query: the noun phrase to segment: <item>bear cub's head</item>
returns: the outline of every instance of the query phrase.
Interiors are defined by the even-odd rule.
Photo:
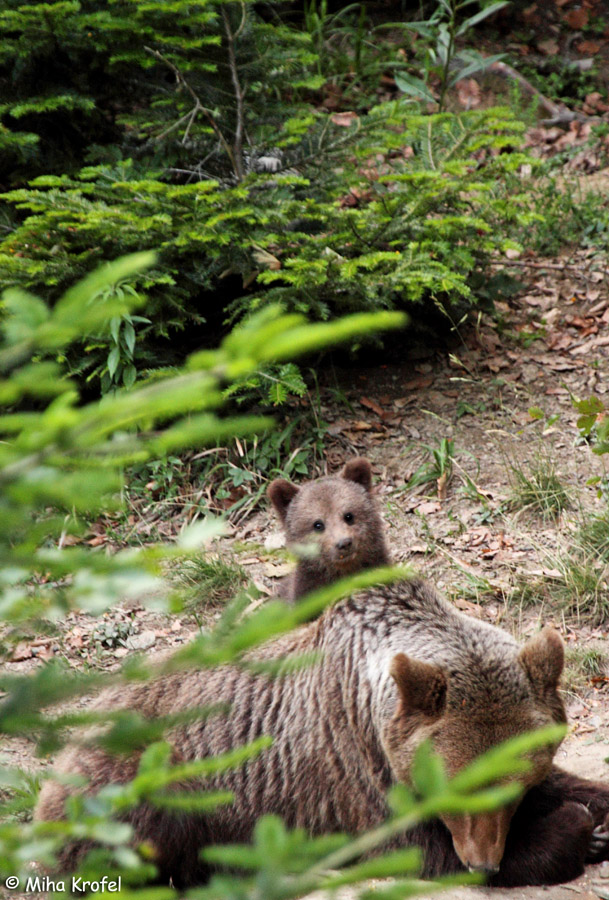
[[[383,564],[387,559],[382,526],[371,492],[372,474],[370,463],[364,458],[355,458],[345,465],[340,475],[321,478],[307,482],[299,487],[284,479],[277,479],[270,484],[267,493],[284,527],[288,547],[311,567],[338,577],[350,574],[370,566]]]
[[[482,754],[510,738],[551,725],[567,722],[564,705],[557,690],[565,659],[561,637],[552,628],[545,628],[512,655],[482,658],[465,660],[463,666],[446,669],[399,653],[391,660],[390,673],[398,688],[398,700],[394,715],[385,725],[383,743],[397,781],[410,784],[414,755],[423,740],[429,740],[442,759],[448,776],[452,777]],[[456,852],[466,869],[492,874],[499,870],[511,820],[520,800],[495,811],[476,815],[443,815],[442,820],[451,833]],[[525,792],[545,779],[550,771],[558,743],[531,750],[526,756],[529,766],[527,771],[501,781],[518,781]]]

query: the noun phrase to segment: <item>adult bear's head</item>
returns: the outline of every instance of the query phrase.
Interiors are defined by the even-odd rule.
[[[423,741],[430,740],[436,753],[443,759],[447,775],[453,776],[482,754],[510,738],[554,724],[566,722],[564,707],[557,690],[564,663],[564,650],[561,638],[553,629],[545,628],[511,657],[495,658],[485,654],[483,642],[472,641],[471,654],[449,667],[424,662],[399,653],[392,660],[390,672],[398,688],[398,700],[394,715],[384,726],[383,743],[397,782],[410,783],[414,754]],[[442,820],[451,833],[456,854],[467,869],[492,874],[499,870],[511,819],[518,801],[493,812],[474,815],[443,815]],[[542,781],[549,773],[558,744],[542,746],[528,754],[529,770],[516,776],[525,791]]]

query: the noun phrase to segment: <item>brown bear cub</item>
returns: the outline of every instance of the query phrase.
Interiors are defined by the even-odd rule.
[[[411,784],[412,759],[422,741],[430,740],[451,776],[492,747],[513,736],[566,719],[558,688],[563,664],[563,644],[556,632],[546,628],[521,647],[509,633],[458,612],[421,581],[407,581],[360,593],[331,607],[317,620],[256,650],[259,660],[289,659],[309,652],[320,659],[315,665],[288,670],[281,678],[228,666],[213,670],[176,672],[149,683],[131,683],[107,690],[96,704],[99,709],[131,708],[146,716],[163,716],[219,704],[220,711],[208,717],[187,718],[167,734],[176,759],[185,762],[225,753],[266,733],[274,742],[242,766],[189,782],[176,788],[231,791],[235,800],[204,815],[180,813],[160,801],[159,807],[145,801],[123,815],[134,827],[134,842],[147,842],[154,851],[160,881],[181,887],[204,882],[211,872],[200,856],[206,844],[250,841],[257,818],[270,812],[281,816],[288,827],[304,827],[311,835],[339,831],[355,834],[381,824],[388,814],[386,791],[396,782]],[[554,884],[580,875],[587,861],[609,858],[609,788],[562,773],[552,765],[556,747],[545,746],[529,753],[531,768],[520,777],[526,792],[522,802],[491,813],[445,816],[394,837],[392,847],[419,845],[424,853],[423,875],[436,876],[469,868],[486,873],[492,885]],[[90,795],[107,785],[128,782],[137,773],[138,757],[110,756],[100,748],[80,745],[62,752],[55,767],[63,778],[44,782],[35,816],[39,820],[61,820],[70,792],[65,774],[85,776]],[[60,862],[65,871],[74,870],[87,848],[75,843],[67,848]]]
[[[364,458],[355,458],[345,465],[340,475],[319,478],[305,483],[299,487],[284,479],[276,479],[269,485],[267,493],[283,525],[288,546],[299,558],[296,570],[286,581],[279,592],[291,603],[314,589],[328,585],[341,578],[365,569],[389,564],[389,556],[384,537],[384,527],[376,507],[372,493],[372,473],[369,461]]]

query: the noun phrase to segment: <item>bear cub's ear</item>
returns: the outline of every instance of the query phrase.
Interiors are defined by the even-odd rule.
[[[534,687],[542,693],[557,689],[564,665],[564,644],[558,632],[547,625],[539,633],[528,640],[520,652],[519,659]]]
[[[285,522],[289,505],[300,489],[285,479],[276,479],[267,487],[267,495],[271,501],[282,522]]]
[[[369,492],[372,486],[372,472],[370,463],[366,458],[358,457],[346,463],[341,473],[342,478],[352,481],[361,485]]]
[[[416,712],[421,712],[429,716],[437,717],[443,712],[446,700],[447,683],[445,675],[440,668],[434,665],[410,658],[402,653],[398,653],[392,660],[389,672],[394,679],[398,688],[402,709],[405,713]]]

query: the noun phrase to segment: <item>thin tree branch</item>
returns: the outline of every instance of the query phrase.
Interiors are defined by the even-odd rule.
[[[236,102],[236,114],[235,133],[233,143],[233,157],[235,174],[238,180],[242,180],[244,175],[243,156],[244,110],[244,102],[245,90],[240,83],[235,50],[235,42],[241,34],[245,26],[246,16],[245,3],[241,3],[242,17],[239,27],[233,34],[231,30],[228,12],[224,6],[222,10],[222,15],[227,39],[229,64]]]
[[[168,134],[186,120],[190,119],[182,139],[183,144],[198,113],[202,113],[206,117],[230,160],[234,173],[238,178],[237,168],[233,152],[230,146],[209,110],[201,102],[198,96],[176,65],[155,49],[145,46],[145,50],[161,62],[170,68],[176,79],[177,84],[188,92],[194,103],[193,109],[183,116],[176,122],[157,137],[157,141]]]

